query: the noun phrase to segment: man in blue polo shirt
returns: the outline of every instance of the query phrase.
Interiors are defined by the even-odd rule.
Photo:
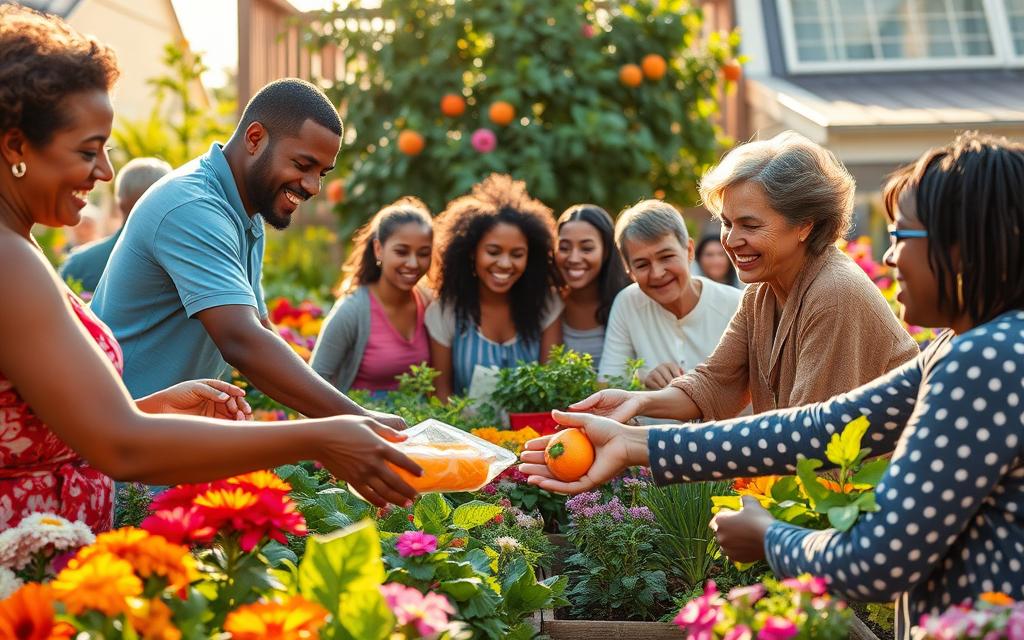
[[[370,414],[388,426],[405,427],[398,417],[366,411],[321,378],[273,331],[268,319],[261,283],[265,221],[277,229],[286,229],[297,206],[320,191],[322,177],[333,168],[342,135],[342,122],[328,98],[314,85],[298,79],[283,79],[265,86],[249,102],[233,135],[225,145],[214,144],[208,153],[179,168],[150,190],[137,203],[94,294],[92,308],[113,331],[121,345],[125,358],[124,381],[133,397],[137,398],[187,379],[223,377],[230,363],[266,395],[307,416],[320,417],[341,414]]]

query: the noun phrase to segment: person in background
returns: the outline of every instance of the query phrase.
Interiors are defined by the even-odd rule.
[[[694,248],[681,215],[673,206],[658,200],[645,200],[624,211],[616,224],[615,241],[635,282],[622,290],[613,304],[607,328],[599,378],[607,380],[625,374],[628,360],[640,358],[645,362],[638,373],[647,389],[661,389],[677,376],[705,361],[714,350],[738,307],[742,294],[739,290],[690,273]]]
[[[131,210],[147,189],[173,169],[169,164],[157,158],[136,158],[125,164],[116,177],[114,185],[115,197],[115,207],[122,219],[120,228],[109,237],[75,249],[61,266],[59,274],[63,280],[71,279],[80,283],[83,291],[91,292],[95,290],[115,244],[120,236]]]
[[[573,406],[577,410],[593,412],[624,422],[638,415],[684,421],[724,419],[735,416],[750,403],[754,413],[816,402],[853,389],[912,359],[919,350],[873,282],[835,243],[849,230],[855,187],[853,178],[830,151],[791,131],[767,140],[738,145],[701,179],[700,192],[705,206],[721,219],[723,244],[746,286],[740,307],[711,357],[661,390],[649,392],[602,391]]]
[[[96,241],[103,236],[102,222],[102,213],[96,205],[87,203],[81,212],[79,223],[65,229],[65,237],[67,241],[62,250],[69,255],[78,248],[85,246]]]
[[[433,237],[431,213],[423,202],[413,197],[405,197],[383,208],[354,235],[352,253],[344,267],[345,278],[341,290],[344,296],[335,303],[322,326],[310,362],[314,370],[343,393],[352,388],[380,392],[398,389],[397,376],[408,371],[411,366],[430,361],[429,341],[424,323],[425,310],[431,299],[429,292],[418,284],[431,267]]]
[[[831,593],[853,600],[896,603],[895,638],[907,639],[922,616],[995,591],[1020,601],[1024,596],[1024,423],[1024,198],[1019,185],[1024,172],[1024,144],[969,132],[948,145],[928,151],[892,177],[883,191],[892,239],[884,261],[894,269],[905,321],[916,325],[949,327],[915,359],[849,392],[816,403],[725,422],[674,427],[628,428],[607,418],[586,414],[556,414],[560,424],[583,427],[596,449],[596,461],[584,477],[576,483],[558,483],[544,464],[545,438],[528,441],[520,469],[532,483],[552,492],[579,493],[609,481],[627,466],[649,465],[658,484],[793,473],[800,458],[823,458],[825,444],[854,417],[866,417],[870,424],[864,443],[872,456],[891,454],[891,460],[874,493],[878,510],[862,512],[848,530],[812,530],[775,520],[755,499],[745,495],[741,511],[722,511],[712,522],[719,544],[733,562],[765,560],[779,579],[808,573],[825,578]],[[843,367],[841,358],[830,365]]]
[[[736,270],[722,244],[720,237],[716,235],[707,235],[697,243],[695,251],[695,261],[700,274],[719,283],[737,287],[741,286],[737,276]]]
[[[561,342],[561,299],[557,292],[558,276],[553,260],[554,220],[550,209],[527,193],[524,183],[496,173],[475,186],[470,194],[454,199],[435,221],[437,239],[433,278],[439,298],[427,310],[425,318],[431,345],[431,363],[441,373],[435,382],[437,396],[442,399],[467,392],[477,367],[512,367],[519,361],[544,362],[552,346]]]
[[[202,482],[301,460],[319,460],[375,504],[408,504],[416,492],[387,465],[387,461],[418,474],[419,467],[387,442],[404,436],[365,417],[352,416],[275,425],[240,424],[220,418],[243,420],[251,415],[242,390],[218,379],[185,382],[132,401],[119,377],[123,364],[122,351],[110,331],[59,278],[30,232],[35,223],[57,228],[75,225],[95,183],[113,178],[105,148],[114,120],[109,93],[118,74],[114,53],[103,43],[77,32],[59,18],[10,4],[0,7],[0,165],[0,269],[10,277],[0,278],[0,298],[8,304],[0,317],[0,530],[14,526],[32,512],[50,511],[101,532],[113,525],[113,478],[159,484]]]
[[[625,271],[622,258],[614,242],[614,222],[605,210],[595,205],[582,204],[569,207],[557,220],[557,245],[555,253],[555,263],[565,284],[564,309],[562,319],[563,344],[578,353],[590,353],[595,369],[599,368],[603,349],[605,330],[613,301],[620,291],[631,282]]]
[[[238,125],[227,144],[214,143],[207,153],[175,170],[146,193],[133,210],[95,292],[92,307],[125,347],[125,382],[134,398],[191,377],[222,377],[233,367],[258,389],[280,403],[310,418],[343,414],[364,415],[402,429],[406,426],[399,417],[365,410],[315,373],[274,330],[269,321],[261,283],[264,252],[264,220],[279,231],[287,228],[299,204],[319,193],[324,175],[332,169],[341,143],[342,123],[333,104],[320,89],[301,79],[287,78],[265,85],[248,102]]]

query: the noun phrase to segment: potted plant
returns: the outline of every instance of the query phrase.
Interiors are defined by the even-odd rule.
[[[556,425],[549,413],[554,409],[564,409],[570,404],[586,397],[597,390],[597,378],[590,354],[580,354],[557,344],[551,349],[547,363],[521,363],[517,366],[500,370],[496,388],[491,397],[492,401],[508,413],[510,426],[514,431],[531,425],[541,435],[554,433]]]

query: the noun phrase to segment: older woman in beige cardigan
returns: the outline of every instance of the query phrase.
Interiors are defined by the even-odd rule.
[[[831,153],[796,133],[786,132],[769,140],[747,143],[733,150],[701,180],[700,191],[705,205],[722,223],[721,241],[747,288],[737,313],[709,359],[661,390],[647,393],[605,389],[570,407],[574,410],[590,412],[624,422],[638,415],[679,420],[717,420],[736,416],[750,402],[755,413],[820,401],[855,388],[912,359],[919,351],[873,283],[835,244],[849,229],[855,185],[852,177]]]

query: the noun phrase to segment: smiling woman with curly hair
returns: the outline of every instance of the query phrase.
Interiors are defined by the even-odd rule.
[[[528,195],[524,183],[496,173],[475,186],[470,194],[453,200],[434,223],[437,237],[434,280],[439,300],[427,310],[426,321],[431,340],[431,361],[441,374],[436,383],[438,397],[445,399],[453,393],[464,393],[469,386],[476,367],[509,367],[520,361],[544,361],[551,346],[561,341],[561,324],[555,321],[561,316],[562,304],[554,288],[558,280],[553,261],[554,220],[550,209]]]

